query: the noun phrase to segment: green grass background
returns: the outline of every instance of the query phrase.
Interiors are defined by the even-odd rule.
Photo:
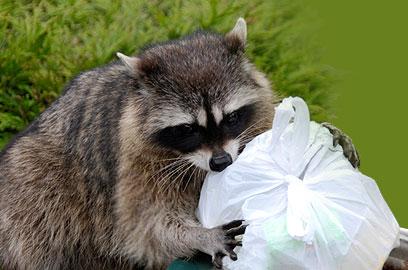
[[[316,121],[331,120],[351,135],[360,151],[364,172],[377,179],[385,197],[402,225],[408,226],[408,212],[405,208],[408,186],[404,171],[408,153],[406,124],[407,76],[407,1],[353,1],[297,0],[243,1],[208,0],[174,1],[134,1],[83,0],[23,1],[0,0],[0,148],[4,146],[14,134],[21,130],[54,100],[68,81],[79,72],[108,62],[115,58],[115,51],[131,54],[146,44],[179,37],[198,28],[210,29],[226,33],[240,15],[248,21],[248,56],[274,82],[274,88],[283,95],[295,95],[303,97],[309,104]]]

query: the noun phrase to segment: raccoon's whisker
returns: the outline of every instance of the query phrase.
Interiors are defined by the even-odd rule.
[[[147,179],[144,185],[148,184],[152,179],[160,174],[162,175],[164,171],[165,171],[172,168],[177,166],[181,163],[185,161],[184,159],[180,159],[168,164],[161,168],[150,176],[149,179]]]
[[[196,176],[200,179],[203,179],[207,172],[208,171],[203,170],[202,168],[198,167],[198,171],[197,172],[198,176]]]
[[[186,161],[186,162],[181,164],[178,166],[177,166],[175,170],[171,171],[167,174],[162,177],[161,177],[157,183],[158,185],[160,182],[159,191],[164,187],[162,186],[166,186],[166,182],[172,181],[172,177],[175,175],[179,176],[176,173],[183,172],[190,163]]]
[[[240,143],[245,142],[247,143],[248,142],[252,140],[253,138],[262,133],[263,129],[256,129],[258,130],[254,130],[250,132],[249,132],[243,136],[242,136],[238,139]]]
[[[194,172],[197,167],[192,163],[191,166],[189,166],[181,176],[177,189],[178,190],[180,190],[181,185],[182,187],[184,177],[186,176],[189,171],[190,171],[192,167],[194,167],[193,171],[190,173],[190,177],[189,178],[187,181],[185,188],[182,190],[185,191],[186,186],[187,188],[188,183],[193,175],[194,175]]]
[[[160,191],[161,189],[172,176],[178,173],[178,172],[183,170],[190,163],[187,162],[180,164],[173,170],[166,174],[162,175],[161,176],[157,182],[156,185],[161,185],[158,187]]]
[[[196,180],[196,181],[193,182],[194,185],[194,187],[197,182],[198,178],[200,175],[200,168],[196,166],[194,171],[193,174],[193,175]]]
[[[201,168],[197,166],[196,165],[197,170],[198,171],[194,172],[195,181],[193,181],[193,185],[194,189],[196,189],[198,184],[201,184],[201,181],[204,180],[205,174],[208,172],[206,171]]]
[[[247,137],[253,137],[254,135],[258,135],[263,132],[267,129],[267,127],[261,126],[258,126],[254,127],[249,130],[244,134],[243,134],[236,139],[241,139]]]
[[[261,123],[263,123],[263,121],[267,118],[265,117],[263,118],[262,118],[248,127],[242,132],[238,135],[238,138],[241,137],[249,132],[253,131],[251,130],[262,128],[260,127],[267,129],[268,127],[261,125],[262,126],[257,126]]]
[[[240,137],[244,135],[248,132],[254,127],[258,124],[268,118],[266,117],[264,117],[260,119],[248,127],[242,132],[238,135],[236,139],[240,139]]]
[[[156,173],[156,174],[161,172],[173,166],[175,166],[179,164],[184,162],[186,160],[182,159],[178,159],[180,160],[177,160],[173,162],[169,163],[171,164],[166,165],[158,170]]]
[[[241,138],[239,142],[241,146],[244,146],[255,138],[253,137],[256,137],[256,135],[260,134],[258,133],[254,134],[253,136],[249,136],[244,138]]]
[[[239,140],[240,148],[244,147],[245,145],[254,139],[254,137],[255,137],[265,131],[268,127],[264,127],[260,126],[262,127],[256,127],[252,129],[242,136],[240,136]]]
[[[198,167],[196,166],[195,166],[191,174],[190,175],[190,176],[187,181],[184,187],[183,192],[185,191],[188,186],[189,183],[192,178],[195,174],[196,171]]]
[[[197,167],[196,167],[197,169],[195,177],[196,179],[193,183],[194,188],[196,188],[197,183],[201,181],[198,180],[201,180],[201,168]]]
[[[161,191],[164,193],[166,192],[169,187],[173,184],[177,183],[177,179],[178,181],[181,176],[181,180],[183,179],[183,178],[192,166],[194,166],[195,165],[191,163],[187,163],[190,165],[188,167],[184,167],[184,168],[177,176],[172,179],[168,178],[169,181],[166,181],[164,184],[167,182],[167,186],[164,185],[165,188]],[[180,182],[178,186],[180,186],[182,182],[183,181],[180,181]],[[162,186],[163,188],[163,185]],[[179,187],[178,188],[179,190]]]
[[[157,186],[158,182],[159,184],[161,180],[162,179],[166,177],[170,174],[177,170],[177,168],[187,162],[186,160],[182,159],[173,162],[161,168],[150,176],[145,182],[144,185],[145,186],[155,179],[159,179],[158,180],[153,186],[153,187]]]
[[[254,135],[256,135],[260,133],[260,130],[258,129],[254,129],[256,128],[252,129],[238,137],[235,139],[242,140],[244,138],[254,137]]]
[[[179,183],[178,188],[179,190],[179,188],[183,182],[184,177],[185,177],[190,170],[194,165],[193,163],[190,163],[190,166],[189,166],[183,170],[185,171],[181,173],[176,177],[172,180],[172,182],[176,182],[177,180],[181,180],[178,182]]]
[[[177,160],[181,160],[185,159],[181,156],[178,157],[165,159],[155,160],[156,163],[159,163],[165,161]]]
[[[160,167],[150,176],[152,177],[156,176],[166,170],[181,163],[182,161],[177,160],[177,161],[172,162],[162,167]],[[153,167],[154,169],[154,165],[149,165],[146,167]]]
[[[265,131],[265,128],[261,127],[256,127],[258,128],[254,128],[242,136],[239,137],[238,140],[243,141],[247,140],[247,139],[251,140],[255,137],[260,134],[264,131]]]
[[[200,171],[202,175],[200,177],[204,179],[206,177],[207,173],[208,172],[204,170],[200,170]]]
[[[260,123],[265,123],[264,121],[268,119],[270,117],[263,117],[261,118],[248,127],[246,130],[253,128],[253,127],[258,125]],[[245,133],[245,130],[244,131]]]

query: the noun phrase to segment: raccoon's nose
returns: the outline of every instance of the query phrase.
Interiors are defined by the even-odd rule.
[[[231,164],[232,164],[232,159],[231,155],[224,151],[225,152],[223,152],[219,154],[214,154],[210,160],[209,163],[210,169],[213,171],[221,172],[222,171]]]

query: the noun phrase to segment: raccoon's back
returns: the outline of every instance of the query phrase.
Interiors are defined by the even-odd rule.
[[[20,147],[25,147],[29,144],[44,144],[44,151],[49,147],[55,148],[55,154],[62,155],[66,167],[81,166],[89,179],[95,178],[100,179],[104,186],[109,179],[116,179],[116,172],[119,140],[118,136],[119,122],[124,101],[132,90],[137,86],[137,81],[128,74],[124,66],[116,62],[106,66],[88,71],[79,75],[66,86],[61,96],[47,109],[25,130],[16,136],[13,140],[0,154],[0,167],[7,167],[11,156],[21,155]],[[43,148],[35,146],[36,150],[41,152]]]
[[[9,261],[8,265],[38,265],[39,269],[52,262],[47,260],[53,259],[55,263],[76,252],[91,255],[99,254],[104,248],[108,252],[113,230],[112,204],[113,188],[116,178],[119,143],[117,136],[122,104],[136,82],[126,74],[123,66],[114,63],[107,66],[89,71],[79,75],[66,87],[62,95],[24,131],[17,135],[14,140],[0,153],[0,263]],[[97,246],[98,251],[92,251],[91,246]]]

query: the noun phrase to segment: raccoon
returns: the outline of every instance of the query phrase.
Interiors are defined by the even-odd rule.
[[[188,258],[199,252],[210,255],[215,266],[222,269],[222,259],[225,255],[236,261],[237,257],[233,250],[241,242],[235,237],[244,233],[246,225],[240,219],[213,229],[203,228],[194,216],[204,176],[209,171],[221,171],[233,162],[249,140],[271,127],[275,103],[280,101],[265,76],[252,65],[244,55],[247,33],[245,20],[239,19],[233,29],[225,35],[200,31],[183,38],[146,47],[137,56],[131,57],[118,53],[119,59],[105,66],[81,73],[68,84],[60,97],[2,151],[0,157],[0,265],[5,269],[164,269],[176,258]],[[345,153],[357,167],[359,160],[351,141],[335,127],[329,126],[337,139],[345,148]]]

